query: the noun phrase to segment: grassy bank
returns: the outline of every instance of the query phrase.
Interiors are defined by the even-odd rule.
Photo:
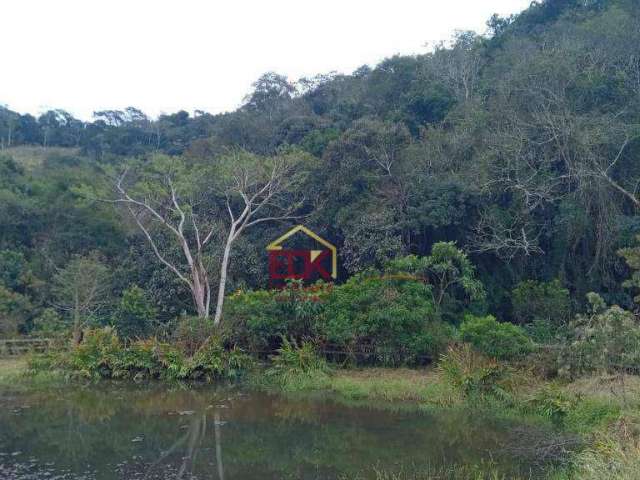
[[[66,385],[68,376],[65,372],[58,370],[42,371],[33,371],[29,365],[29,359],[26,357],[18,357],[16,358],[0,358],[0,392],[11,393],[48,388],[55,388]]]
[[[249,375],[248,382],[251,386],[272,392],[281,392],[287,394],[301,394],[328,393],[345,400],[367,400],[383,402],[402,402],[423,403],[429,400],[429,386],[435,383],[437,376],[433,369],[383,368],[338,369],[330,371],[293,372],[282,376],[273,376],[269,370],[259,369]]]
[[[369,369],[345,370],[339,370],[329,377],[328,388],[336,394],[349,399],[366,399],[382,401],[423,402],[428,401],[429,397],[428,386],[434,384],[434,370],[393,369],[385,368],[367,368]]]
[[[27,369],[27,360],[23,357],[18,358],[0,358],[0,385],[7,385],[23,377]]]

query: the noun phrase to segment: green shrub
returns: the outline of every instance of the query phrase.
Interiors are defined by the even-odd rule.
[[[250,356],[236,348],[229,350],[224,349],[219,339],[211,338],[187,361],[188,369],[188,376],[182,378],[211,381],[215,379],[225,378],[230,379],[238,377],[252,366],[253,362]]]
[[[306,373],[316,371],[321,371],[326,372],[328,368],[326,361],[318,354],[315,347],[309,342],[303,342],[299,347],[295,340],[289,340],[283,337],[282,345],[277,351],[277,355],[271,356],[272,364],[271,371],[276,372],[281,372],[286,371],[300,373]]]
[[[176,380],[189,379],[191,372],[191,367],[188,356],[186,354],[179,346],[169,346],[165,344],[161,354],[160,361],[164,369],[164,378],[171,380]]]
[[[449,347],[446,353],[441,356],[438,365],[438,369],[443,378],[458,392],[466,398],[484,398],[488,396],[504,400],[509,399],[509,371],[505,366],[501,365],[494,359],[489,358],[476,351],[471,345],[465,343],[460,345],[453,345]]]
[[[133,285],[124,291],[120,302],[114,315],[113,323],[117,330],[120,337],[124,339],[135,338],[139,338],[147,336],[153,331],[156,321],[157,311],[148,298],[145,291],[136,285]]]
[[[564,427],[576,432],[592,432],[595,428],[609,424],[619,417],[621,411],[620,406],[603,400],[585,397],[575,394],[555,383],[551,383],[536,392],[529,402],[534,412],[549,419],[557,426]]]
[[[120,349],[117,355],[113,356],[110,366],[112,378],[132,378],[136,379],[159,378],[163,376],[164,370],[163,366],[160,360],[162,353],[162,345],[155,339],[149,339],[147,340],[138,340]]]
[[[248,371],[254,367],[254,359],[239,348],[234,347],[230,350],[227,350],[225,354],[225,361],[224,376],[229,379],[237,378],[243,376]]]
[[[323,313],[331,285],[320,283],[303,289],[300,283],[291,282],[282,290],[241,291],[230,296],[225,307],[224,322],[227,326],[230,338],[236,343],[254,352],[271,351],[280,346],[281,339],[285,336],[302,340],[319,337],[316,328]]]
[[[632,273],[631,277],[624,282],[623,286],[635,291],[634,302],[640,305],[640,294],[637,294],[638,290],[640,287],[640,246],[635,246],[633,247],[625,248],[618,251],[618,255],[624,258],[629,268],[631,269]],[[640,243],[640,235],[636,235],[636,241]]]
[[[540,345],[548,345],[556,343],[566,330],[566,325],[556,325],[551,320],[543,319],[537,319],[523,326],[523,327],[529,337],[535,342]]]
[[[568,321],[571,313],[571,307],[569,291],[562,287],[561,283],[557,279],[550,282],[540,282],[529,280],[519,283],[512,291],[511,299],[513,308],[514,317],[517,323],[522,324],[527,324],[539,321],[543,321],[555,326],[560,326]]]
[[[234,340],[252,351],[270,350],[272,344],[280,339],[281,335],[286,334],[286,318],[282,314],[281,306],[276,302],[276,291],[259,290],[257,291],[243,291],[233,294],[226,301],[223,322],[229,325],[232,332]]]
[[[566,416],[576,407],[577,399],[554,385],[549,385],[538,391],[531,400],[530,403],[534,411],[542,416],[550,419],[556,426],[563,426]]]
[[[296,341],[283,338],[281,347],[277,350],[278,354],[271,357],[272,365],[266,372],[266,376],[271,382],[276,384],[286,391],[292,391],[303,390],[311,387],[319,388],[328,383],[328,376],[329,368],[325,360],[317,352],[312,343],[304,342],[299,347]]]
[[[323,283],[304,289],[293,283],[283,290],[273,291],[238,292],[230,297],[225,315],[230,341],[251,351],[267,351],[277,349],[285,337],[301,342],[312,342],[320,350],[336,352],[339,357],[361,362],[389,365],[416,363],[441,353],[455,334],[454,328],[440,321],[434,307],[431,287],[415,275],[401,274],[380,275],[373,271],[353,276],[343,284],[332,287]]]
[[[187,356],[191,356],[199,349],[215,330],[212,319],[205,319],[195,316],[185,316],[179,318],[175,329],[171,337],[172,343],[179,347]]]
[[[390,261],[387,266],[387,271],[391,273],[412,274],[430,283],[434,305],[440,318],[452,323],[457,319],[462,312],[473,304],[480,305],[484,302],[486,294],[483,284],[477,278],[474,266],[465,252],[455,246],[455,242],[437,242],[432,246],[431,255],[424,257],[412,255]]]
[[[427,357],[431,360],[437,359],[440,354],[445,351],[451,342],[457,339],[458,333],[456,329],[453,325],[440,321],[435,320],[423,326],[419,333],[413,336],[407,345],[408,353],[405,359],[405,363],[419,363]]]
[[[582,398],[579,397],[574,408],[569,411],[565,419],[565,426],[575,431],[579,431],[587,433],[592,431],[597,428],[613,424],[621,415],[621,407],[612,402],[598,399]]]
[[[11,290],[17,290],[24,286],[28,283],[31,273],[28,267],[27,261],[23,253],[19,251],[9,250],[0,250],[0,284]]]
[[[120,341],[115,332],[111,327],[106,327],[102,329],[86,330],[83,341],[69,352],[69,367],[80,375],[93,378],[100,377],[110,377],[112,373],[112,366],[122,348]]]
[[[376,363],[387,365],[394,365],[417,362],[422,356],[436,356],[447,342],[447,337],[452,333],[452,329],[445,327],[437,318],[432,298],[430,286],[415,278],[393,275],[383,276],[367,274],[360,274],[352,277],[344,284],[333,289],[327,301],[324,321],[318,328],[326,341],[333,348],[350,352],[356,357],[367,355]]]
[[[64,337],[69,338],[69,324],[52,308],[45,308],[40,313],[33,321],[33,326],[32,335],[37,335],[46,338],[53,338],[60,339]]]
[[[479,317],[467,315],[464,321],[460,327],[460,337],[462,341],[468,342],[481,352],[489,356],[502,360],[510,360],[520,358],[531,350],[531,341],[522,328],[510,323],[500,323],[492,316]]]
[[[573,377],[599,370],[612,372],[628,369],[640,369],[640,324],[636,316],[631,312],[625,310],[616,305],[608,307],[600,296],[594,293],[587,295],[590,305],[590,311],[583,315],[577,315],[574,321],[570,324],[568,336],[561,352],[559,373],[566,377]]]
[[[35,370],[54,366],[68,370],[77,375],[90,378],[110,378],[188,380],[209,380],[238,377],[252,366],[252,358],[237,348],[226,350],[218,338],[209,337],[193,355],[187,355],[178,346],[163,343],[154,338],[132,342],[126,346],[122,344],[112,328],[108,327],[102,329],[87,331],[83,342],[67,353],[59,355],[54,359],[44,356],[40,356],[33,360],[31,366]]]
[[[29,318],[30,312],[34,309],[28,297],[19,293],[9,289],[0,284],[0,338],[10,338],[18,335],[20,330],[24,328],[24,319]]]

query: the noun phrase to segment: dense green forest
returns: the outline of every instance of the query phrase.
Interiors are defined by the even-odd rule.
[[[459,325],[466,311],[524,325],[541,309],[560,322],[587,309],[586,293],[598,292],[606,302],[634,310],[633,250],[618,252],[633,247],[640,227],[637,211],[640,205],[640,4],[634,0],[546,0],[510,18],[491,17],[487,36],[464,31],[426,55],[390,57],[374,67],[363,66],[350,75],[329,73],[292,82],[272,71],[258,78],[240,109],[222,114],[180,112],[151,119],[135,108],[96,112],[92,122],[83,122],[58,109],[37,117],[0,108],[0,335],[47,334],[76,323],[86,326],[114,325],[124,336],[169,335],[184,317],[212,315],[225,258],[229,259],[226,293],[262,289],[268,284],[265,246],[291,225],[303,223],[338,245],[340,297],[329,305],[334,320],[352,304],[372,305],[356,296],[381,295],[362,275],[373,268],[416,272],[453,264],[460,281],[443,305],[422,305],[419,286],[405,286],[406,312],[437,312],[445,324]],[[249,307],[230,302],[229,313],[237,315]],[[329,336],[340,338],[340,326],[328,324]],[[399,338],[398,346],[415,340]]]

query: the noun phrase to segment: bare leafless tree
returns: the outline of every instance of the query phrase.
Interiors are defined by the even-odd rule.
[[[302,206],[302,198],[293,199],[290,194],[297,189],[302,179],[296,170],[296,163],[290,155],[271,157],[267,165],[257,166],[254,157],[242,152],[236,151],[233,156],[233,166],[229,174],[230,181],[225,192],[227,209],[230,223],[224,247],[221,265],[217,301],[214,320],[214,325],[218,325],[221,320],[230,254],[234,243],[242,232],[256,224],[270,221],[294,219],[301,216],[293,214]],[[233,198],[239,196],[242,202],[234,202]],[[239,203],[239,207],[234,208],[235,203]]]
[[[481,37],[470,31],[458,31],[450,45],[443,43],[437,45],[433,57],[434,75],[441,78],[453,91],[457,99],[462,102],[470,100],[476,92],[482,60],[479,47],[481,43]]]
[[[513,219],[508,223],[497,218],[493,215],[484,213],[475,227],[474,251],[479,252],[493,252],[499,257],[509,261],[519,254],[530,255],[543,253],[538,241],[540,236],[544,231],[543,227],[531,224],[534,222],[518,219]]]
[[[145,237],[158,260],[175,274],[190,290],[198,316],[208,318],[211,312],[212,292],[211,270],[206,260],[206,251],[213,242],[221,241],[222,258],[217,279],[218,291],[214,317],[214,325],[219,325],[222,315],[229,263],[234,243],[244,231],[259,223],[271,221],[299,218],[295,213],[302,204],[301,198],[293,193],[302,180],[297,168],[300,158],[294,154],[285,154],[267,158],[262,158],[237,149],[209,169],[205,168],[191,176],[206,187],[199,189],[199,200],[194,200],[193,195],[184,194],[177,185],[179,180],[184,185],[184,179],[176,179],[178,169],[171,170],[162,177],[163,189],[156,190],[154,194],[133,194],[125,182],[129,176],[129,170],[125,170],[116,180],[114,185],[119,197],[114,201],[124,205]],[[165,255],[159,244],[159,232],[154,232],[154,226],[168,233],[183,254],[180,262]],[[200,204],[211,205],[219,195],[223,197],[228,216],[228,225],[217,209],[201,212]],[[183,190],[192,190],[194,185],[187,185]]]

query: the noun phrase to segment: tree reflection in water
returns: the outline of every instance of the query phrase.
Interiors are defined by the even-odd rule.
[[[191,420],[187,426],[186,433],[179,438],[169,449],[163,452],[156,462],[150,465],[145,475],[145,479],[152,477],[153,473],[158,469],[167,458],[185,448],[180,468],[177,473],[177,479],[190,478],[193,474],[195,468],[197,455],[202,446],[203,440],[206,436],[208,420],[206,409],[201,413],[191,413]],[[224,480],[224,469],[222,457],[222,438],[221,427],[225,422],[221,421],[221,416],[219,410],[214,411],[214,430],[216,461],[217,472],[219,480]]]
[[[401,471],[409,467],[420,470],[458,465],[475,465],[490,457],[507,476],[523,470],[543,471],[533,451],[531,457],[522,453],[532,435],[543,439],[555,433],[511,419],[501,419],[489,414],[449,410],[419,411],[411,406],[397,406],[397,410],[370,403],[343,403],[327,397],[309,398],[292,398],[245,391],[233,386],[208,387],[147,385],[135,386],[113,383],[39,394],[0,398],[0,478],[26,478],[22,475],[7,476],[5,472],[34,472],[34,479],[48,478],[118,480],[218,479],[273,480],[289,476],[300,478],[375,478],[374,469]],[[517,458],[505,451],[505,445],[519,447]]]

